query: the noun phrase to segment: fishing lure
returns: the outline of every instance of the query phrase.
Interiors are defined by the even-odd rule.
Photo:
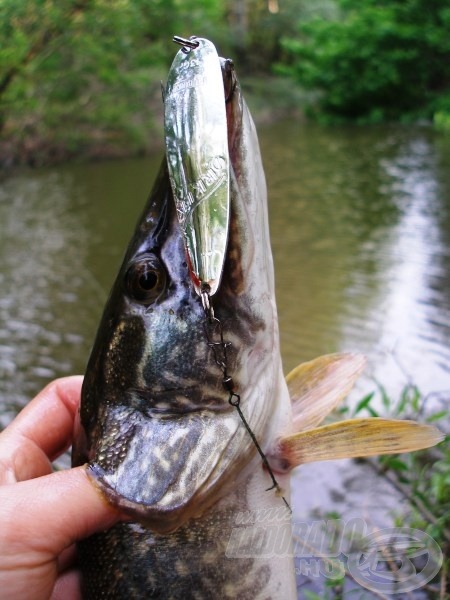
[[[240,407],[241,399],[235,388],[234,382],[228,371],[228,348],[231,344],[224,340],[221,321],[214,314],[211,298],[219,287],[224,263],[229,228],[230,198],[228,132],[221,61],[213,44],[208,40],[193,36],[188,40],[178,37],[173,39],[183,47],[177,54],[170,69],[164,97],[165,111],[165,134],[168,169],[179,222],[183,233],[190,272],[197,292],[201,297],[206,316],[205,329],[208,344],[212,350],[215,362],[222,371],[223,377],[222,382],[229,395],[229,402],[237,411],[255,446],[272,481],[271,489],[275,489],[290,510],[267,459]],[[231,65],[231,61],[224,61],[225,68]]]
[[[183,234],[190,273],[196,290],[199,295],[206,291],[211,297],[219,287],[225,256],[228,236],[230,204],[229,160],[226,116],[223,81],[219,56],[214,45],[207,39],[192,37],[188,40],[173,38],[184,47],[176,55],[169,72],[164,100],[165,110],[165,135],[168,169],[179,221]]]

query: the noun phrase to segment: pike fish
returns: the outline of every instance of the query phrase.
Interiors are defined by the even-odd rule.
[[[362,419],[320,426],[320,422],[348,392],[365,363],[358,354],[329,355],[298,367],[284,380],[280,355],[273,268],[269,237],[265,178],[255,127],[230,64],[222,60],[229,168],[230,208],[223,269],[213,297],[215,321],[210,320],[194,283],[165,158],[155,183],[126,253],[103,314],[86,372],[73,450],[73,465],[88,463],[92,481],[110,502],[131,518],[78,544],[78,552],[83,578],[84,599],[181,598],[294,599],[296,595],[292,550],[289,539],[283,552],[267,554],[263,551],[267,519],[262,524],[248,515],[283,514],[289,531],[289,516],[280,494],[289,500],[289,474],[296,465],[314,460],[415,449],[436,443],[441,437],[435,429],[409,422]],[[231,375],[250,434],[224,386],[223,365],[214,352],[218,345],[226,350],[226,372]],[[233,546],[243,514],[246,520],[246,536]],[[253,440],[256,439],[268,462],[263,463]],[[277,479],[278,488],[267,491],[273,484],[268,465]]]

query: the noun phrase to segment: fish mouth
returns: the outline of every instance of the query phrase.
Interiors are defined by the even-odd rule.
[[[242,468],[242,453],[247,454],[248,439],[235,412],[225,399],[212,399],[211,403],[172,405],[168,408],[160,395],[154,405],[143,409],[144,399],[138,400],[138,394],[134,390],[133,395],[138,406],[118,406],[105,413],[106,420],[102,424],[103,435],[91,458],[88,473],[110,502],[144,525],[159,533],[168,533],[178,528],[189,518],[200,514],[231,485],[235,482]],[[230,447],[230,440],[237,442]],[[217,486],[218,479],[222,485]]]
[[[74,449],[74,465],[88,461],[90,477],[112,504],[157,533],[168,533],[202,514],[239,485],[254,468],[255,446],[237,411],[228,403],[228,393],[222,388],[222,375],[202,330],[205,317],[200,300],[190,288],[181,235],[171,195],[167,168],[164,164],[127,255],[126,262],[111,295],[89,364],[84,386],[84,399],[80,420],[83,430]],[[273,385],[280,365],[272,356],[277,334],[273,296],[273,273],[270,250],[266,251],[268,232],[265,204],[265,183],[254,126],[237,87],[227,107],[231,169],[231,216],[226,261],[220,287],[214,297],[214,309],[224,326],[227,340],[231,345],[228,366],[242,400],[242,409],[256,439],[264,440],[276,401]],[[166,272],[168,288],[152,312],[145,312],[128,296],[124,300],[122,278],[131,257],[151,251],[157,255]]]
[[[205,395],[201,387],[196,385],[189,387],[177,387],[160,389],[156,391],[143,388],[134,388],[129,391],[129,406],[141,412],[144,416],[154,419],[175,419],[196,413],[207,415],[209,413],[223,413],[231,411],[232,408],[227,400],[214,395]]]

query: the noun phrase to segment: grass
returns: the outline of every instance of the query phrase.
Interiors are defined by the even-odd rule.
[[[403,510],[393,510],[394,527],[415,529],[426,533],[433,538],[442,551],[444,561],[441,569],[434,579],[419,590],[429,598],[443,600],[448,598],[450,561],[449,555],[450,545],[450,449],[449,445],[450,435],[443,442],[432,448],[407,454],[382,456],[363,460],[381,477],[385,479],[405,501],[400,504]],[[346,405],[338,411],[348,417],[384,417],[415,420],[436,425],[443,431],[448,428],[450,420],[450,410],[445,407],[447,399],[437,394],[423,396],[414,384],[409,383],[403,389],[397,401],[390,398],[382,384],[377,384],[377,389],[361,399],[353,409]],[[367,593],[360,589],[344,592],[349,586],[344,585],[346,579],[356,584],[351,573],[346,569],[342,577],[336,580],[328,579],[323,582],[325,588],[321,594],[308,590],[301,590],[307,600],[338,600],[342,598],[365,598]],[[323,519],[333,519],[340,523],[338,514],[321,515]],[[373,597],[388,598],[393,597],[372,592]],[[389,562],[385,563],[395,570],[399,566]],[[403,597],[414,597],[411,592]],[[435,408],[427,409],[432,403]],[[409,508],[405,512],[405,502]]]
[[[435,598],[448,598],[447,593],[450,562],[449,554],[450,543],[450,437],[449,434],[439,445],[425,450],[401,455],[382,456],[367,460],[368,464],[381,476],[388,480],[391,484],[408,502],[410,510],[407,514],[398,512],[394,516],[396,527],[407,527],[423,531],[432,537],[442,550],[444,561],[438,581],[428,587],[428,592]],[[413,383],[404,387],[399,399],[395,402],[390,399],[383,386],[378,385],[378,393],[359,403],[355,410],[355,416],[366,409],[372,416],[381,416],[373,406],[378,395],[386,412],[393,418],[411,419],[437,425],[442,430],[448,429],[450,419],[450,410],[446,408],[428,411],[427,405],[431,399],[431,395],[424,397]]]

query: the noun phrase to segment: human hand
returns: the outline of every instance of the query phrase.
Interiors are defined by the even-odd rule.
[[[0,435],[0,597],[10,599],[45,600],[75,600],[80,598],[79,575],[74,566],[75,560],[74,542],[111,526],[120,519],[119,515],[102,497],[90,481],[83,466],[53,473],[51,462],[65,451],[71,443],[74,419],[79,403],[82,380],[81,375],[56,380],[51,383],[32,400]]]

